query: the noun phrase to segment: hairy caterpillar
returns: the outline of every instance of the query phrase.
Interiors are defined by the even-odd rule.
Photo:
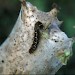
[[[37,48],[39,43],[40,37],[40,29],[43,29],[43,24],[42,23],[38,21],[35,25],[34,30],[34,38],[33,43],[30,49],[29,48],[29,52],[30,54],[34,52]]]

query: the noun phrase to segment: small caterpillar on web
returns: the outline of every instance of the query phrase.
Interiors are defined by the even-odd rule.
[[[37,48],[40,40],[40,29],[43,29],[43,24],[42,23],[38,21],[35,25],[34,30],[34,38],[33,43],[30,49],[29,48],[29,52],[30,54],[34,52]]]

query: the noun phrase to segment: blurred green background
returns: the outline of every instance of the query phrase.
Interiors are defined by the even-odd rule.
[[[68,36],[69,37],[71,37],[75,35],[75,31],[74,31],[75,29],[73,28],[75,25],[75,0],[26,0],[32,3],[33,5],[37,6],[37,8],[41,10],[47,12],[45,11],[50,11],[52,7],[52,4],[55,3],[61,8],[60,11],[60,13],[58,15],[59,20],[63,20],[64,21],[61,27],[61,30],[65,32]],[[19,13],[21,6],[20,1],[18,0],[0,0],[0,45],[3,43],[11,31],[16,21],[19,14]],[[69,60],[67,65],[62,67],[56,74],[57,75],[70,75],[68,74],[73,75],[75,75],[75,43],[73,46],[73,55],[70,60]]]

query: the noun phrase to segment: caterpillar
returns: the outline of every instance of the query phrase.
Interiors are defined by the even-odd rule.
[[[42,23],[38,21],[35,25],[34,30],[34,36],[33,40],[34,38],[33,43],[30,49],[29,50],[30,55],[32,53],[37,49],[40,39],[40,29],[43,29],[43,24]]]

